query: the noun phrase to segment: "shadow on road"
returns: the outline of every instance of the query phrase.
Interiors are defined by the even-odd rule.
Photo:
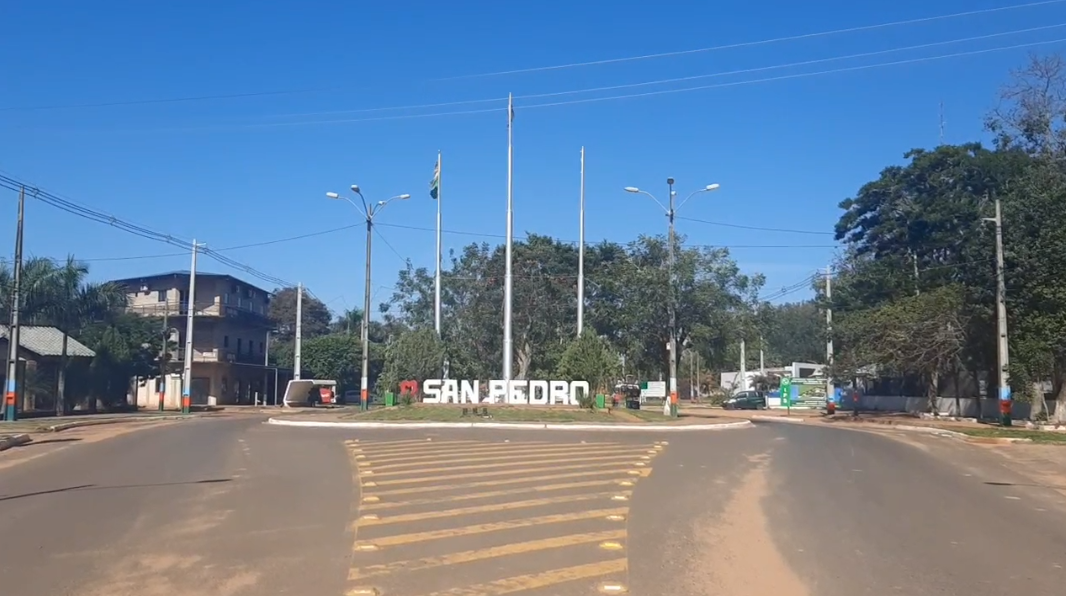
[[[221,483],[234,481],[232,478],[222,478],[218,479],[209,479],[185,482],[180,482],[107,486],[99,486],[92,484],[79,485],[61,488],[14,495],[8,495],[0,496],[0,502],[36,496],[68,492],[81,491],[144,488]]]

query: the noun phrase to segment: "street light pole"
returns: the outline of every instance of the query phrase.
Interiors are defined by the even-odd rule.
[[[665,206],[649,193],[636,187],[625,187],[625,192],[644,194],[648,196],[663,208],[668,218],[668,279],[669,341],[668,345],[669,359],[669,392],[667,405],[664,406],[664,412],[673,417],[678,416],[676,321],[676,286],[674,277],[675,259],[675,215],[677,210],[698,193],[713,191],[719,189],[719,184],[711,184],[688,195],[680,204],[675,207],[674,179],[670,176],[667,180],[668,190],[668,206]]]
[[[368,204],[358,185],[351,185],[351,190],[361,198],[362,206],[344,197],[342,197],[362,212],[366,221],[366,252],[365,275],[364,304],[361,325],[361,353],[360,406],[362,410],[368,409],[369,393],[369,324],[371,304],[371,258],[373,223],[374,216],[389,203],[394,200],[406,200],[410,198],[410,194],[403,194],[372,204]],[[331,199],[337,200],[342,198],[338,193],[329,192],[325,195]]]
[[[189,279],[187,306],[186,338],[184,350],[184,363],[181,408],[183,414],[189,414],[191,410],[191,399],[192,367],[194,355],[194,345],[193,341],[195,309],[195,291],[198,245],[194,238],[192,245],[191,267]]]

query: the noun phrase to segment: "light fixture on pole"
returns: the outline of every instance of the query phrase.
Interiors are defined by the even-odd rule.
[[[376,203],[368,203],[363,195],[359,186],[353,183],[350,188],[361,200],[361,205],[335,192],[326,192],[327,198],[335,200],[346,200],[362,213],[366,221],[366,250],[364,304],[361,325],[361,370],[360,393],[360,407],[364,410],[368,409],[369,391],[368,375],[369,371],[369,327],[371,291],[371,256],[373,225],[373,219],[378,212],[394,200],[406,200],[410,198],[410,194],[401,194]]]
[[[623,188],[627,192],[637,194],[643,194],[649,197],[665,211],[668,219],[668,254],[669,298],[668,302],[669,314],[669,342],[667,348],[669,356],[669,370],[670,374],[668,396],[668,407],[670,416],[674,417],[678,415],[677,374],[677,362],[678,358],[676,342],[676,283],[674,278],[675,252],[675,218],[676,210],[698,193],[715,191],[719,189],[719,184],[710,184],[689,194],[680,204],[675,207],[674,179],[670,176],[667,180],[668,190],[668,206],[664,205],[655,196],[648,192],[632,186]]]

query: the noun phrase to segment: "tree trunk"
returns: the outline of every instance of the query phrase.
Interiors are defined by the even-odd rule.
[[[984,396],[981,395],[980,388],[980,377],[977,369],[973,369],[970,374],[971,374],[975,390],[976,415],[978,420],[983,420],[983,400]]]
[[[1031,406],[1029,420],[1035,423],[1041,421],[1046,418],[1046,405],[1043,390],[1042,383],[1038,382],[1034,382],[1030,384],[1032,396]]]
[[[524,338],[519,344],[519,348],[517,352],[517,370],[514,379],[527,379],[532,358],[533,353],[532,346]]]
[[[56,416],[61,416],[65,415],[67,410],[66,405],[65,384],[66,386],[66,373],[68,357],[68,336],[66,332],[63,332],[62,339],[60,361],[58,373],[57,391],[55,407]]]
[[[1055,400],[1055,411],[1049,421],[1057,425],[1066,424],[1066,368],[1060,364],[1056,369],[1055,373],[1056,377],[1055,382],[1056,389]]]
[[[927,410],[939,418],[940,412],[937,398],[939,373],[935,371],[930,373],[927,385]]]

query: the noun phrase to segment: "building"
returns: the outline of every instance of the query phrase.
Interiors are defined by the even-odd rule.
[[[278,379],[277,369],[269,364],[269,334],[273,326],[268,316],[270,292],[229,275],[197,272],[194,304],[193,353],[191,393],[192,403],[198,405],[250,404],[260,402],[274,403],[279,382],[284,385],[285,379]],[[189,271],[178,271],[112,281],[126,288],[129,311],[135,314],[162,318],[171,342],[171,351],[167,358],[171,380],[167,383],[166,402],[168,407],[180,407],[180,375],[184,367],[188,306]],[[152,407],[158,404],[158,379],[145,379],[138,389],[138,406]]]
[[[18,410],[26,412],[39,411],[55,411],[55,403],[58,392],[58,377],[63,351],[63,333],[59,328],[47,326],[23,325],[19,327],[18,376]],[[95,356],[94,351],[72,338],[67,336],[67,356],[69,363],[81,360],[87,361]],[[3,354],[4,370],[0,372],[0,377],[6,385],[7,359],[9,352],[9,326],[0,325],[0,354]],[[78,392],[68,384],[66,393],[70,404],[71,397],[86,397],[71,394]]]

